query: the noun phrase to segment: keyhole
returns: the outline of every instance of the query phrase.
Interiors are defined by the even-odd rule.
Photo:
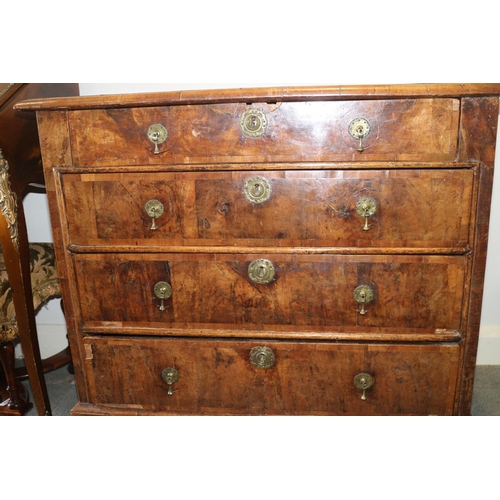
[[[262,186],[260,184],[256,184],[254,185],[253,194],[256,198],[257,197],[261,196],[262,190]]]
[[[255,116],[251,116],[248,125],[247,123],[248,128],[252,131],[256,131],[259,128],[260,124],[260,120]]]

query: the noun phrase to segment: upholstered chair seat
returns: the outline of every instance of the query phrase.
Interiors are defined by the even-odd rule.
[[[25,386],[18,381],[27,377],[27,366],[15,366],[14,351],[14,346],[20,336],[13,298],[13,291],[4,258],[4,254],[0,252],[0,396],[0,415],[22,415],[29,411],[32,406]],[[35,314],[52,299],[61,297],[61,292],[53,245],[49,243],[29,243],[30,272],[33,306]],[[47,372],[69,363],[72,373],[71,356],[68,347],[62,351],[42,361],[42,372]]]
[[[57,271],[53,245],[49,243],[30,243],[29,248],[32,291],[34,308],[36,313],[43,306],[48,303],[51,299],[61,297],[61,293]],[[17,322],[15,314],[12,292],[4,260],[3,254],[0,253],[0,342],[6,342],[15,340],[18,335]]]

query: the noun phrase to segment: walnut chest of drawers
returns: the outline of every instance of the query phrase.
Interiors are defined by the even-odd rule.
[[[470,413],[480,318],[499,105],[500,84],[428,85],[278,88],[86,97],[28,101],[17,106],[37,113],[52,224],[79,397],[74,415],[194,414],[233,415],[457,415]]]

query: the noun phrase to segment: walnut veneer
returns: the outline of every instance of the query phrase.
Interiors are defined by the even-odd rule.
[[[249,89],[88,97],[26,101],[17,108],[37,112],[57,257],[80,399],[72,414],[403,415],[469,415],[479,330],[499,105],[500,84],[466,84]]]

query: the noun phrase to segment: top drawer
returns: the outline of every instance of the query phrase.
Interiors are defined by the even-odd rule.
[[[73,111],[68,113],[74,166],[106,166],[187,163],[208,163],[285,161],[454,161],[458,144],[459,99],[441,98],[362,101],[290,102],[246,105],[242,103]]]

